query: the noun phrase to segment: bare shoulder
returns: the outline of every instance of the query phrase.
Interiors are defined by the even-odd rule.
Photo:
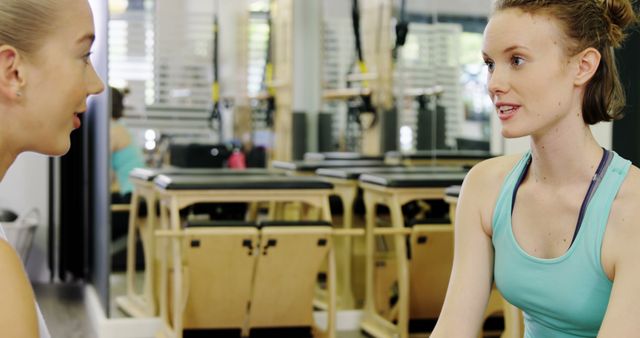
[[[499,191],[506,176],[522,157],[522,155],[508,155],[504,156],[499,156],[480,162],[471,169],[466,177],[462,189],[471,190],[469,189],[478,190],[477,193],[481,193],[483,191],[489,193],[494,190]]]
[[[522,157],[522,154],[515,154],[513,155],[507,155],[494,157],[483,161],[474,166],[469,173],[471,177],[481,176],[484,180],[489,179],[494,179],[503,180],[508,173]]]
[[[10,244],[5,241],[0,239],[0,280],[0,296],[3,300],[0,304],[0,336],[21,337],[37,337],[37,321],[33,291],[24,271],[21,261],[17,254]]]
[[[112,147],[112,151],[116,151],[124,148],[131,142],[131,138],[129,133],[126,127],[119,123],[113,123],[113,121],[110,125],[110,135]]]
[[[460,198],[465,200],[479,211],[482,219],[483,227],[487,233],[491,232],[490,220],[492,220],[493,210],[501,188],[506,177],[516,164],[522,158],[522,154],[500,156],[489,159],[479,163],[472,168],[467,175],[463,183]]]
[[[605,317],[597,337],[628,337],[635,336],[640,328],[640,324],[637,320],[640,315],[640,295],[637,291],[637,287],[640,282],[640,229],[640,207],[640,170],[632,165],[614,201],[608,221],[602,246],[602,264],[608,277],[613,281],[613,285]]]
[[[628,225],[637,230],[640,236],[640,226],[637,222],[640,217],[640,208],[637,207],[640,205],[640,169],[634,166],[631,166],[617,194],[612,207],[611,214],[610,223],[617,227]]]
[[[632,165],[613,203],[608,222],[603,245],[603,262],[610,267],[609,272],[610,277],[614,277],[614,271],[618,271],[616,267],[628,260],[637,261],[640,254],[640,224],[640,169]]]
[[[30,289],[30,285],[26,277],[22,262],[14,249],[7,241],[0,239],[0,277],[0,293],[3,290],[14,290],[25,286],[25,282]]]
[[[9,280],[12,278],[4,278],[5,277],[9,277],[13,276],[5,274],[6,273],[15,271],[18,272],[23,272],[22,265],[18,255],[8,242],[0,239],[0,273],[2,273],[3,278],[0,278],[0,283],[3,283],[3,281]]]

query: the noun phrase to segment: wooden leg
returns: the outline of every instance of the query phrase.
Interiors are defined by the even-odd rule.
[[[336,300],[337,296],[336,289],[336,271],[335,252],[333,244],[329,250],[328,259],[328,270],[327,281],[328,297],[327,301],[328,305],[327,314],[327,338],[336,338]]]
[[[182,338],[183,334],[183,312],[180,310],[183,303],[182,298],[182,293],[183,287],[182,282],[182,266],[181,247],[180,249],[181,241],[178,239],[172,239],[173,266],[173,326],[176,338]],[[180,230],[180,216],[176,198],[172,197],[170,201],[170,210],[171,230]]]
[[[169,253],[168,239],[161,239],[158,243],[161,250],[157,251],[160,253],[160,272],[159,270],[160,277],[159,294],[160,318],[163,324],[163,328],[166,332],[166,327],[169,327],[170,322],[168,308],[168,251]],[[161,219],[161,225],[163,229],[167,229],[169,224],[168,223],[167,211],[165,206],[161,205],[160,207]],[[151,256],[154,261],[156,256]]]
[[[259,209],[259,202],[252,202],[248,204],[248,208],[246,218],[247,221],[253,222],[257,221],[257,217]]]
[[[395,234],[394,238],[395,254],[396,258],[398,283],[398,300],[396,305],[398,309],[397,326],[400,334],[400,338],[408,338],[409,330],[409,279],[408,266],[407,251],[405,235],[401,234]],[[389,206],[392,223],[392,227],[399,229],[404,228],[404,222],[401,207],[397,198],[395,195]]]
[[[373,286],[374,272],[374,236],[373,231],[375,226],[376,208],[375,202],[370,194],[366,190],[364,194],[366,226],[365,227],[365,300],[364,309],[365,313],[375,314],[374,285]]]
[[[126,280],[127,296],[131,298],[135,297],[136,293],[134,284],[136,269],[136,241],[137,219],[138,211],[139,195],[135,189],[132,194],[128,225],[127,252]]]
[[[268,213],[267,219],[271,221],[276,220],[277,215],[276,214],[276,210],[278,206],[278,203],[274,201],[271,201],[269,202]]]
[[[146,198],[147,208],[147,222],[145,227],[146,237],[146,243],[144,246],[145,260],[144,283],[144,293],[148,310],[151,315],[157,315],[155,281],[154,283],[155,273],[155,258],[154,260],[156,239],[154,233],[157,228],[156,207],[156,198],[150,196]]]
[[[346,236],[340,239],[342,243],[342,252],[338,252],[338,254],[342,263],[342,267],[338,276],[340,280],[341,287],[339,291],[341,303],[343,309],[351,309],[355,308],[355,299],[352,287],[352,274],[353,240],[351,236]],[[352,228],[353,220],[353,209],[357,188],[354,188],[344,192],[340,195],[343,206],[343,228],[348,229]]]
[[[328,254],[327,288],[327,317],[328,315],[327,324],[326,337],[331,338],[336,338],[336,333],[337,310],[336,301],[337,296],[336,285],[337,278],[336,273],[335,243],[331,240],[331,247]],[[320,217],[325,221],[331,223],[332,219],[330,207],[329,197],[325,196],[322,200],[320,213]]]

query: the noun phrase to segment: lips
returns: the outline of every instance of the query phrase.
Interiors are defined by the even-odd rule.
[[[513,117],[519,110],[521,106],[515,104],[503,103],[498,103],[496,105],[498,116],[502,121],[505,121]]]
[[[73,125],[74,129],[76,129],[80,128],[81,124],[80,116],[79,118],[80,113],[75,113],[73,116]]]

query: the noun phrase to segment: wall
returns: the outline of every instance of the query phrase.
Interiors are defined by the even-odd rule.
[[[37,228],[32,249],[27,266],[27,271],[31,280],[43,282],[49,280],[49,270],[47,266],[47,258],[48,210],[48,156],[32,153],[22,153],[8,171],[0,184],[0,207],[11,209],[19,215],[23,215],[33,208],[39,209],[42,224]]]

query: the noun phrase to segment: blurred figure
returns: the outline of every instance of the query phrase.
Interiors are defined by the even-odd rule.
[[[110,141],[111,159],[112,181],[112,203],[130,203],[133,186],[129,179],[129,174],[131,170],[137,167],[144,167],[144,161],[141,151],[133,141],[130,132],[123,124],[117,121],[123,116],[124,106],[124,96],[128,93],[126,90],[122,91],[116,88],[110,87],[112,107],[112,117],[110,125]],[[113,188],[117,184],[117,189]]]

